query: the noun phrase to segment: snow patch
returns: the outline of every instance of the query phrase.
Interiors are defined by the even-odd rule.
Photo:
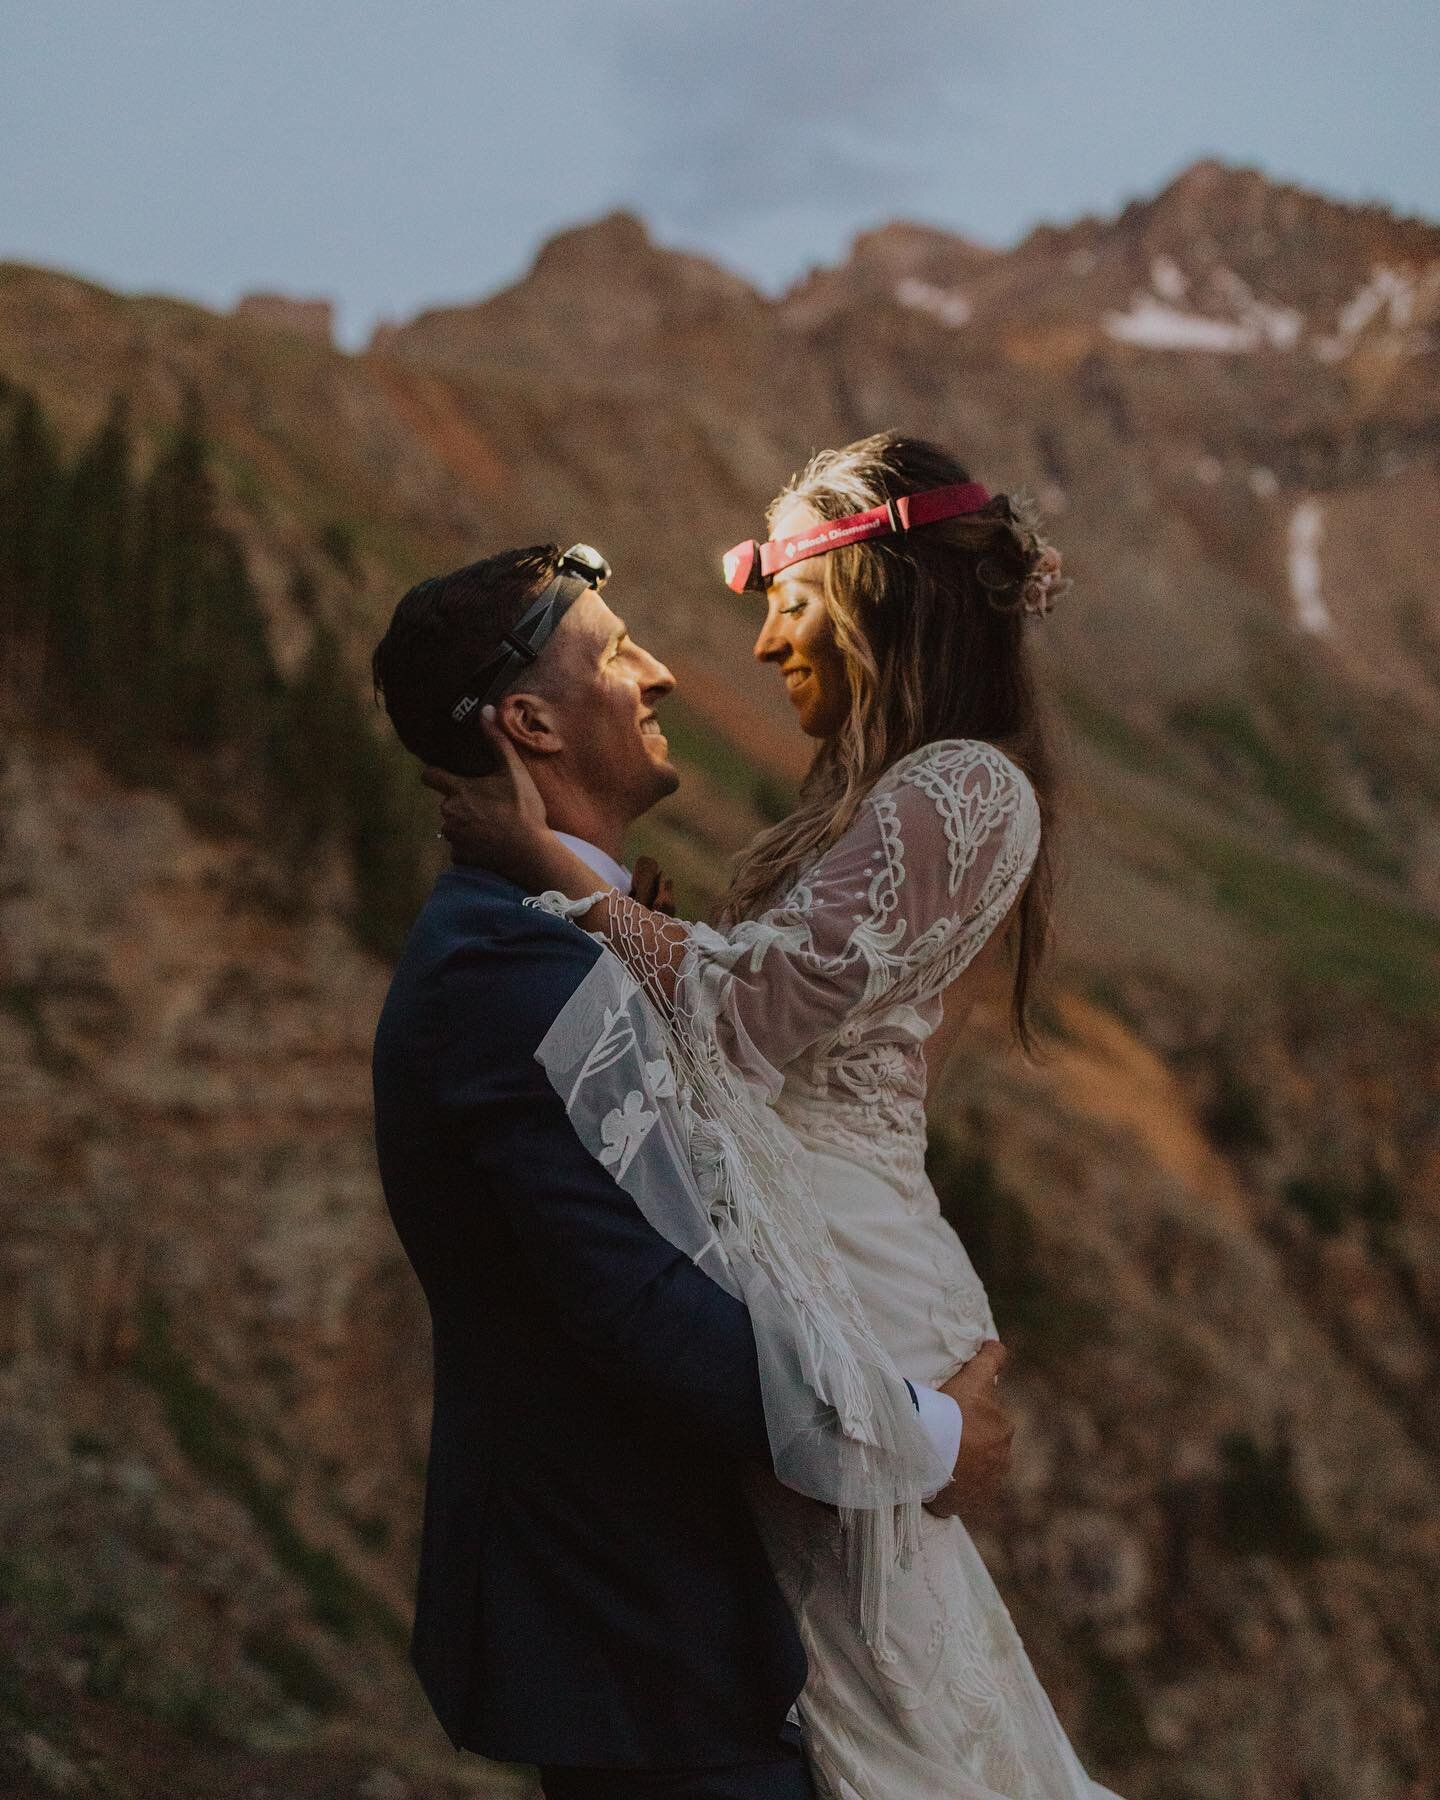
[[[1280,484],[1278,478],[1272,470],[1263,466],[1256,466],[1250,471],[1249,484],[1252,492],[1260,499],[1272,499],[1278,493]]]
[[[1305,326],[1302,313],[1260,300],[1240,277],[1222,266],[1211,273],[1211,287],[1235,316],[1227,318],[1181,309],[1172,303],[1188,292],[1188,280],[1170,258],[1156,257],[1150,275],[1160,299],[1150,294],[1136,294],[1127,313],[1106,313],[1102,326],[1113,339],[1157,349],[1198,350],[1224,354],[1242,354],[1262,349],[1293,350]]]
[[[1174,303],[1183,302],[1189,291],[1189,280],[1176,262],[1168,256],[1161,254],[1152,259],[1150,275],[1153,288],[1162,299]]]
[[[1181,311],[1146,295],[1137,295],[1127,313],[1110,312],[1104,315],[1103,326],[1107,334],[1115,340],[1154,349],[1199,350],[1220,353],[1239,353],[1257,348],[1259,340],[1253,330],[1244,324]]]
[[[1312,348],[1317,359],[1331,364],[1343,359],[1355,346],[1356,340],[1373,326],[1381,329],[1383,347],[1393,354],[1422,354],[1431,346],[1428,332],[1412,330],[1418,311],[1430,311],[1440,299],[1440,263],[1432,263],[1422,272],[1376,264],[1369,277],[1339,310],[1334,333],[1316,340]]]
[[[1305,630],[1320,634],[1331,634],[1334,622],[1321,594],[1320,548],[1324,523],[1323,510],[1319,500],[1308,499],[1299,503],[1292,513],[1289,526],[1288,563],[1290,586],[1298,624]]]
[[[1104,329],[1114,340],[1160,349],[1199,349],[1222,352],[1234,352],[1248,347],[1239,328],[1228,322],[1180,312],[1145,295],[1134,298],[1128,313],[1106,313],[1103,321]]]
[[[1383,311],[1388,310],[1390,326],[1399,329],[1407,327],[1413,319],[1415,295],[1414,277],[1407,271],[1377,265],[1370,278],[1342,308],[1337,321],[1340,333],[1349,336],[1359,332]]]
[[[949,327],[958,328],[969,322],[973,310],[970,302],[962,293],[914,278],[905,278],[898,283],[895,290],[895,298],[906,307],[927,313]]]
[[[1258,342],[1283,350],[1293,349],[1298,341],[1305,324],[1304,315],[1296,309],[1271,304],[1257,298],[1246,282],[1231,270],[1221,267],[1213,271],[1211,281],[1215,290],[1234,309],[1243,325],[1256,334]]]

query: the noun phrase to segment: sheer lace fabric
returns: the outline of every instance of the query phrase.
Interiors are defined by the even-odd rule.
[[[930,744],[893,766],[867,797],[848,831],[769,912],[724,931],[665,919],[632,901],[612,895],[604,934],[614,957],[601,957],[538,1052],[581,1135],[669,1240],[723,1268],[755,1318],[776,1471],[789,1486],[842,1509],[851,1524],[857,1609],[868,1640],[881,1645],[887,1566],[918,1542],[920,1499],[945,1481],[900,1374],[871,1327],[825,1224],[806,1149],[777,1107],[793,1069],[795,1103],[831,1105],[846,1131],[889,1143],[891,1156],[915,1169],[923,1165],[923,1040],[934,1021],[924,1010],[977,952],[1017,894],[1038,846],[1038,810],[1027,780],[997,749],[972,739]],[[569,912],[560,895],[535,902]]]
[[[1089,1780],[1038,1681],[1010,1615],[962,1521],[922,1514],[919,1545],[889,1576],[885,1656],[873,1655],[856,1631],[846,1546],[832,1514],[772,1480],[756,1476],[751,1507],[805,1644],[810,1673],[799,1704],[806,1747],[823,1800],[1100,1800],[1105,1791]],[[929,1184],[907,1193],[865,1157],[813,1143],[814,1167],[833,1240],[877,1333],[897,1364],[922,1381],[938,1382],[994,1331],[987,1299],[962,1244],[942,1217]]]
[[[1004,754],[980,740],[948,740],[925,746],[893,767],[866,799],[849,831],[768,912],[724,931],[662,919],[627,898],[612,897],[604,936],[694,1055],[723,1064],[790,1122],[880,1159],[900,1180],[914,1184],[923,1175],[925,1074],[922,1046],[940,1019],[942,994],[985,944],[1022,889],[1039,846],[1039,812],[1029,781]]]
[[[755,1484],[756,1514],[808,1645],[812,1675],[800,1704],[821,1788],[843,1800],[995,1799],[1092,1800],[1095,1795],[1034,1677],[1003,1605],[961,1525],[922,1514],[919,1499],[944,1481],[899,1372],[939,1383],[994,1330],[983,1288],[924,1176],[925,1040],[940,1018],[940,995],[979,952],[1019,896],[1039,848],[1040,810],[1024,772],[989,743],[950,739],[923,747],[885,773],[841,838],[766,913],[723,930],[665,919],[616,895],[605,910],[607,947],[537,1052],[579,1133],[658,1229],[748,1302],[754,1324],[776,1477]]]

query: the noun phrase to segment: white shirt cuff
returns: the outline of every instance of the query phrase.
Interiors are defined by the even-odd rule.
[[[960,1407],[953,1397],[916,1382],[914,1388],[917,1407],[921,1422],[945,1467],[953,1469],[960,1445],[963,1427],[963,1419]]]

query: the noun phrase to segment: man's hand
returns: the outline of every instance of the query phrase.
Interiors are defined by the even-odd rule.
[[[983,1517],[993,1506],[1009,1466],[1014,1425],[995,1395],[995,1382],[1009,1354],[998,1341],[990,1340],[940,1389],[959,1404],[963,1421],[960,1448],[950,1482],[925,1503],[928,1510],[944,1518],[963,1514],[967,1519]]]

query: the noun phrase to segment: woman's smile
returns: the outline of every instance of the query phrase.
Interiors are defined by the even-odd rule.
[[[814,558],[781,573],[769,586],[765,619],[754,647],[756,658],[773,666],[780,675],[802,731],[813,738],[829,738],[841,729],[850,705],[845,660],[834,635],[825,595],[824,558]],[[792,501],[771,519],[771,529],[778,538],[795,536],[824,522],[807,504]]]

